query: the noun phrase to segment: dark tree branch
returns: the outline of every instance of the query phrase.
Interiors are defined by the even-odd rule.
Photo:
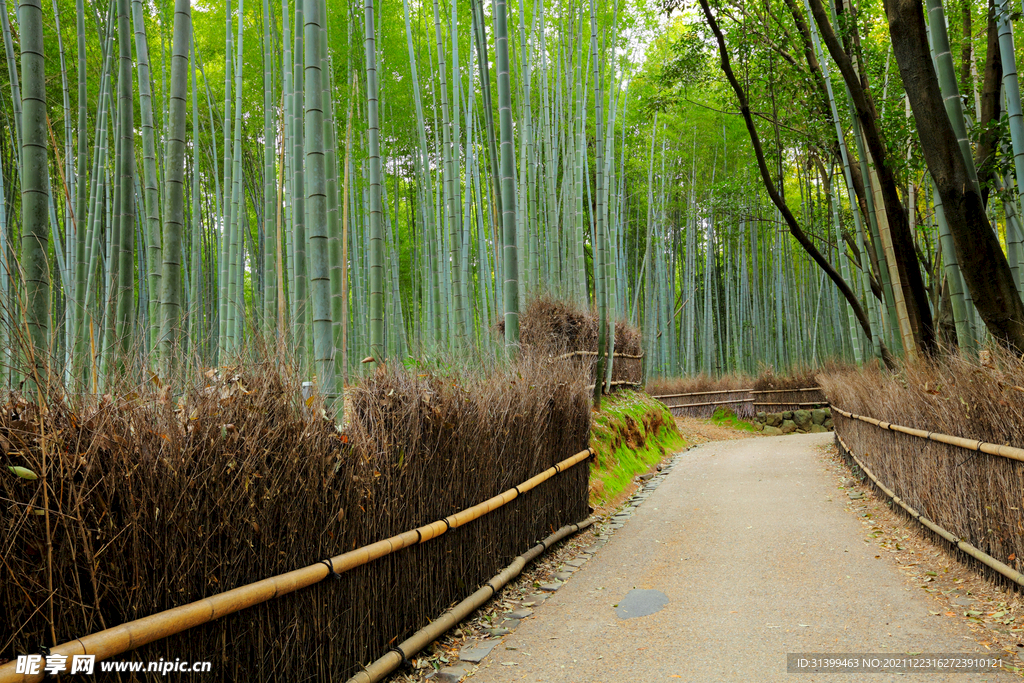
[[[834,32],[821,0],[809,0],[811,10],[820,33],[847,86],[870,154],[873,159],[891,232],[893,245],[909,318],[918,342],[927,353],[935,348],[934,328],[925,286],[916,260],[913,236],[910,231],[908,218],[900,198],[897,180],[887,161],[888,154],[881,137],[874,104],[850,58]]]
[[[711,11],[707,0],[699,0],[702,9],[708,24],[714,34],[718,44],[722,69],[736,95],[752,144],[760,173],[767,193],[782,215],[792,235],[837,286],[851,307],[868,340],[873,342],[873,334],[867,317],[859,301],[847,283],[815,246],[802,230],[792,212],[777,190],[766,162],[763,148],[750,109],[745,93],[732,70],[724,37]],[[887,364],[891,362],[890,353],[882,343],[882,355]]]
[[[986,215],[982,197],[968,177],[966,163],[945,109],[929,49],[922,6],[919,0],[886,0],[885,5],[894,52],[914,115],[924,157],[942,199],[945,213],[965,282],[981,316],[993,336],[1018,353],[1024,352],[1024,305],[1017,293],[1009,266]]]
[[[994,178],[994,163],[999,135],[992,124],[1001,116],[1001,104],[1000,91],[1002,80],[1002,64],[998,41],[998,33],[994,2],[989,0],[987,31],[987,50],[981,98],[981,117],[979,123],[981,134],[978,146],[975,153],[975,163],[982,192],[983,201],[987,205]]]

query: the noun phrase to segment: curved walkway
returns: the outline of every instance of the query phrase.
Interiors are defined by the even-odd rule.
[[[489,654],[469,680],[473,683],[520,681],[551,683],[591,683],[676,681],[873,681],[1019,681],[1014,674],[787,674],[787,653],[985,653],[962,625],[930,615],[933,604],[863,542],[863,530],[856,518],[842,510],[847,497],[823,466],[818,448],[830,442],[833,434],[812,434],[711,443],[684,453],[661,484],[590,561]],[[651,615],[633,617],[628,613],[657,608]],[[649,598],[647,609],[633,601],[637,597]]]

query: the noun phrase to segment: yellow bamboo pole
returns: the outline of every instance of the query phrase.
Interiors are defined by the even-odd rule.
[[[332,572],[340,574],[406,547],[425,542],[472,521],[502,506],[554,476],[594,456],[592,449],[586,449],[560,462],[518,485],[483,502],[437,521],[311,565],[240,587],[67,642],[52,648],[50,654],[67,656],[68,670],[73,655],[93,655],[100,661],[244,609],[318,583]],[[12,661],[0,667],[0,683],[33,682],[43,680],[44,676],[16,673],[16,662]]]
[[[844,417],[854,419],[874,425],[880,428],[950,445],[970,450],[981,452],[1024,462],[1024,449],[1010,446],[953,436],[907,427],[886,422],[870,417],[847,412],[833,405],[832,409]]]
[[[869,179],[876,209],[875,214],[880,238],[891,282],[899,327],[906,357],[911,360],[916,360],[918,356],[916,343],[910,322],[898,267],[896,262],[890,228],[879,182],[874,168],[873,161],[868,151],[868,159],[870,164]]]
[[[593,524],[594,518],[589,518],[580,523],[566,526],[549,536],[525,553],[519,556],[508,566],[479,589],[442,616],[421,629],[360,672],[350,678],[346,683],[376,683],[398,668],[402,662],[418,652],[463,620],[487,601],[511,580],[520,574],[523,568],[531,561],[563,538]]]
[[[728,390],[723,390],[707,391],[660,395],[652,396],[652,398],[659,399],[676,398],[694,396],[715,395],[737,393],[755,393],[748,389],[730,389]]]

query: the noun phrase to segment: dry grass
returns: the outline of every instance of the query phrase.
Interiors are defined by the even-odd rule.
[[[987,553],[1021,571],[1024,551],[1024,463],[971,451],[875,427],[834,413],[835,429],[880,480],[931,520]],[[861,370],[819,374],[819,381],[831,402],[844,410],[919,429],[1002,444],[1024,446],[1024,365],[1024,361],[996,352],[987,366],[958,357],[948,357],[904,366],[892,374],[874,365]]]
[[[647,392],[655,396],[659,395],[719,391],[731,389],[743,390],[750,389],[754,382],[754,378],[740,373],[733,373],[717,377],[701,374],[689,377],[667,378],[656,378],[649,381],[646,386]]]
[[[167,389],[141,388],[118,397],[74,401],[55,393],[43,411],[17,394],[6,400],[0,423],[4,463],[47,475],[48,516],[37,515],[43,504],[43,478],[31,481],[0,470],[0,601],[6,614],[0,625],[0,659],[35,650],[289,570],[432,521],[505,490],[587,446],[591,418],[585,369],[578,363],[551,363],[525,358],[517,364],[474,379],[383,369],[352,391],[351,423],[343,436],[316,405],[305,406],[296,379],[279,373],[272,364],[252,365],[202,376],[177,401]],[[476,522],[328,581],[139,649],[131,658],[212,660],[214,673],[194,680],[308,681],[344,679],[448,607],[552,530],[587,517],[587,466],[577,466]],[[52,622],[47,601],[49,573],[54,587]]]
[[[557,355],[570,351],[597,351],[599,318],[597,314],[573,303],[546,296],[541,296],[530,301],[520,313],[520,340],[524,348],[534,349],[550,355]],[[623,321],[617,321],[615,329],[615,352],[638,356],[642,349],[642,338],[639,330]],[[504,321],[498,321],[498,331],[504,332]]]
[[[556,299],[545,295],[531,300],[520,314],[520,339],[524,354],[542,357],[553,357],[575,351],[597,352],[599,319],[595,313],[573,303]],[[639,356],[642,352],[642,336],[638,329],[623,321],[616,321],[614,351],[627,356]],[[640,382],[642,377],[642,358],[615,358],[612,369],[612,381]],[[496,327],[497,333],[504,334],[504,321],[500,320]],[[591,365],[595,359],[590,356]]]

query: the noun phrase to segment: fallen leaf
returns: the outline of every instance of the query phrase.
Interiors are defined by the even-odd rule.
[[[8,470],[15,475],[26,480],[37,480],[38,476],[32,470],[19,466],[8,466]]]

